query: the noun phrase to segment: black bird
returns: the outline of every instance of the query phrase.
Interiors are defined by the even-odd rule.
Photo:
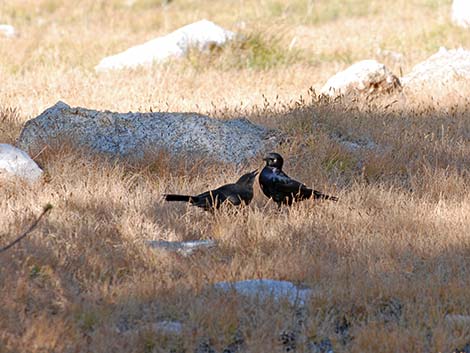
[[[179,201],[188,202],[192,205],[202,208],[207,211],[215,208],[218,209],[222,203],[227,202],[235,206],[248,205],[251,201],[253,197],[253,186],[258,170],[253,170],[255,171],[242,175],[236,183],[224,185],[216,189],[205,192],[195,196],[172,194],[165,194],[164,196],[166,201]]]
[[[293,201],[300,201],[310,198],[336,201],[339,199],[334,196],[330,196],[309,188],[300,182],[291,178],[282,171],[283,159],[281,155],[277,153],[270,153],[262,160],[266,160],[266,164],[261,173],[259,179],[260,186],[264,194],[269,198],[272,198],[280,207],[281,204],[292,205]]]

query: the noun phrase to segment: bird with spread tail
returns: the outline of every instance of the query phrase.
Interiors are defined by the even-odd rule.
[[[309,188],[304,184],[289,177],[282,169],[284,161],[281,155],[277,153],[269,153],[263,160],[267,163],[261,172],[259,177],[259,181],[261,189],[266,196],[273,199],[279,206],[283,205],[291,205],[295,201],[300,201],[311,198],[338,201],[337,197],[324,194],[322,192]]]
[[[235,183],[224,185],[216,189],[204,192],[196,196],[172,194],[165,194],[163,198],[167,201],[177,201],[188,202],[192,205],[202,208],[207,211],[209,210],[218,209],[222,204],[226,202],[234,206],[248,205],[251,201],[253,197],[253,186],[258,170],[254,170],[241,176]]]

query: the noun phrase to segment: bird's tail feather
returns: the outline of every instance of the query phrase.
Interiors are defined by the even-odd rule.
[[[338,201],[338,197],[324,194],[316,190],[313,190],[314,199],[321,199],[325,200]]]
[[[169,194],[164,194],[164,197],[166,201],[177,201],[190,202],[192,197],[188,195]]]

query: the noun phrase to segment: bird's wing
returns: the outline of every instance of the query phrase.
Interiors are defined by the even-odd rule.
[[[201,207],[207,209],[212,207],[215,205],[217,208],[217,205],[224,201],[223,195],[221,195],[216,191],[218,190],[211,190],[200,194],[193,198],[193,200],[192,204],[195,206]]]
[[[277,189],[282,192],[289,193],[296,193],[303,189],[307,189],[307,187],[303,184],[302,183],[291,178],[286,174],[284,172],[280,171],[281,172],[273,173],[272,178],[272,180],[275,184]]]
[[[221,203],[227,200],[231,203],[236,206],[240,205],[241,201],[240,188],[237,184],[227,184],[214,191],[219,195],[219,202]]]

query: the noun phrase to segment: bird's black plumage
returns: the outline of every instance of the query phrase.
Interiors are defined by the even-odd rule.
[[[309,188],[302,183],[291,178],[282,171],[283,159],[281,155],[277,153],[270,153],[263,159],[266,161],[266,165],[260,174],[259,180],[260,186],[264,194],[269,198],[271,198],[279,205],[283,204],[290,205],[295,201],[301,201],[309,198],[331,200],[336,201],[339,199],[334,196],[330,196]]]
[[[179,201],[188,202],[192,205],[202,208],[205,210],[218,209],[222,203],[227,202],[235,206],[248,205],[251,201],[253,197],[253,185],[258,171],[257,170],[247,173],[240,177],[236,183],[224,185],[216,189],[205,192],[195,196],[172,194],[165,194],[164,196],[166,201]]]

